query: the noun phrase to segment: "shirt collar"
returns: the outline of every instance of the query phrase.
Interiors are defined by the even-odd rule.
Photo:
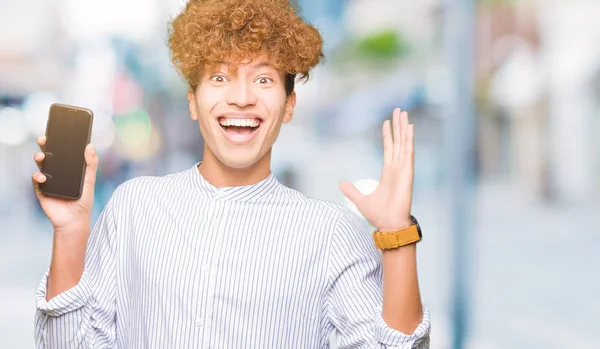
[[[249,185],[239,186],[217,187],[209,183],[201,174],[197,167],[202,162],[197,162],[190,170],[190,176],[196,188],[203,194],[215,200],[232,201],[255,201],[262,198],[267,197],[275,193],[281,184],[280,183],[271,170],[268,177],[256,183]]]

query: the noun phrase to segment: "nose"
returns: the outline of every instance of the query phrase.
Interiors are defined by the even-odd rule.
[[[238,81],[237,83],[231,84],[227,92],[226,98],[226,102],[231,105],[235,105],[241,108],[252,105],[256,104],[256,96],[254,92],[250,86],[245,82]]]

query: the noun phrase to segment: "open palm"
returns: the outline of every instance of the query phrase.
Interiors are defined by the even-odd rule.
[[[384,164],[378,187],[371,193],[367,195],[360,193],[354,185],[348,182],[341,182],[340,188],[346,197],[355,204],[358,210],[370,224],[382,231],[391,231],[400,229],[410,225],[414,171],[414,126],[408,123],[408,116],[406,112],[402,112],[397,107],[393,113],[391,129],[390,121],[386,120],[383,125]]]

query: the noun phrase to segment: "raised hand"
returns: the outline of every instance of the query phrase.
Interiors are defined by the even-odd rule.
[[[401,229],[411,225],[410,214],[411,210],[414,172],[414,126],[408,123],[408,114],[396,108],[393,113],[393,135],[390,126],[390,121],[386,120],[383,125],[384,164],[383,169],[378,187],[371,194],[365,195],[359,192],[355,186],[348,182],[340,182],[340,188],[346,197],[355,204],[357,208],[369,223],[381,231],[392,231]]]

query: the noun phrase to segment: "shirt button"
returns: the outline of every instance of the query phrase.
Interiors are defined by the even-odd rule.
[[[201,318],[200,317],[197,321],[197,326],[199,327],[203,327],[204,325],[204,320]]]
[[[204,264],[202,267],[202,271],[205,273],[207,273],[209,270],[209,266],[208,264]]]

